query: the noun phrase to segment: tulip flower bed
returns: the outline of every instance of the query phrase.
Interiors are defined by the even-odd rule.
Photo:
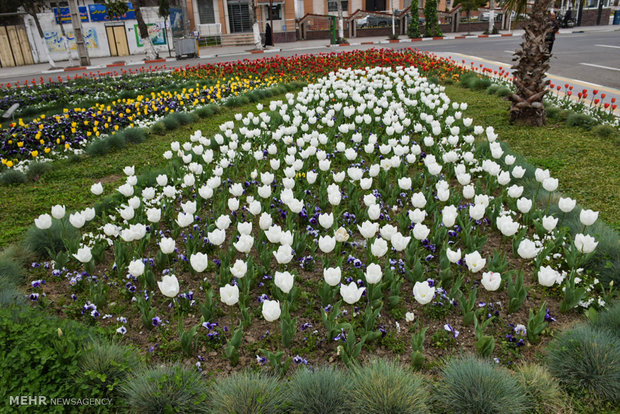
[[[82,100],[106,100],[113,101],[120,91],[132,91],[138,89],[144,90],[157,87],[159,89],[175,86],[178,82],[174,77],[165,73],[148,73],[129,76],[120,76],[116,73],[105,76],[91,78],[82,76],[73,78],[67,76],[66,80],[59,76],[55,79],[49,78],[47,82],[41,77],[39,83],[35,80],[29,82],[0,84],[0,111],[4,111],[14,104],[19,103],[21,108],[31,112],[52,106],[62,108],[63,105],[78,106]]]
[[[200,64],[192,67],[180,68],[175,69],[174,74],[183,79],[194,79],[198,80],[232,76],[247,77],[252,76],[256,77],[275,76],[289,82],[299,80],[311,82],[341,68],[349,68],[414,66],[427,77],[436,77],[441,80],[448,79],[456,80],[468,70],[457,66],[454,61],[411,48],[397,50],[391,49],[375,49],[300,55],[289,57],[281,57],[277,56],[254,60],[245,59],[240,61],[211,64]]]
[[[521,358],[530,359],[555,328],[577,318],[576,308],[603,308],[611,293],[594,272],[583,268],[596,253],[598,241],[589,232],[599,213],[582,209],[580,231],[571,233],[564,220],[575,207],[575,200],[554,197],[559,182],[545,170],[529,171],[503,150],[492,127],[477,126],[466,114],[467,104],[453,103],[440,86],[428,82],[414,66],[339,70],[319,79],[298,93],[221,124],[219,133],[209,138],[197,131],[184,142],[174,141],[163,156],[171,161],[167,173],[138,180],[133,167],[125,167],[126,183],[118,187],[118,196],[95,207],[68,214],[60,204],[34,221],[51,261],[33,264],[29,293],[32,303],[100,327],[141,347],[156,360],[184,358],[212,370],[263,363],[281,373],[292,363],[316,365],[341,359],[347,365],[371,355],[398,354],[418,369],[445,355],[469,350],[507,365]],[[90,190],[100,195],[103,186],[96,183]]]
[[[251,79],[236,80],[208,87],[184,89],[179,91],[152,93],[148,96],[141,95],[134,99],[117,99],[108,104],[98,104],[89,108],[64,109],[63,113],[49,117],[42,116],[28,123],[21,121],[9,124],[7,129],[0,129],[0,156],[3,169],[20,167],[24,169],[27,164],[22,162],[54,157],[64,153],[79,153],[93,139],[102,135],[113,133],[127,127],[152,122],[170,113],[185,110],[187,106],[195,107],[219,101],[223,98],[261,87],[267,87],[277,83],[277,79],[267,77],[259,80]]]

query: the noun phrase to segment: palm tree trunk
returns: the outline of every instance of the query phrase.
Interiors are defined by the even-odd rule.
[[[541,126],[545,124],[546,116],[543,100],[544,96],[547,92],[547,86],[550,80],[545,80],[549,65],[550,55],[546,46],[545,39],[547,32],[551,29],[548,24],[549,15],[548,9],[553,0],[535,0],[524,29],[523,41],[520,49],[515,52],[517,63],[512,68],[514,72],[514,84],[516,92],[508,97],[512,104],[510,111],[510,121],[513,123],[536,126]]]

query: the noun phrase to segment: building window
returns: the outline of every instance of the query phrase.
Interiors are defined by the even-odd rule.
[[[598,8],[599,4],[598,0],[586,0],[585,5],[584,3],[584,8]],[[601,0],[601,1],[603,5],[602,7],[605,8],[609,7],[609,0]]]
[[[328,0],[328,12],[334,12],[338,11],[337,0],[331,1]],[[349,11],[348,10],[348,0],[341,0],[342,6],[342,10],[345,12]]]
[[[215,23],[215,18],[214,11],[213,0],[197,0],[198,7],[199,19],[201,24],[211,24]]]
[[[274,20],[280,20],[282,19],[281,14],[282,9],[281,4],[273,4],[272,7],[272,13],[271,18]],[[269,10],[269,5],[265,5],[265,15],[267,19],[270,19]]]

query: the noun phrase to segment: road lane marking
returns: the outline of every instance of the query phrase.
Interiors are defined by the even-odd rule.
[[[546,76],[550,79],[558,81],[574,83],[575,84],[588,87],[594,87],[602,91],[613,94],[620,95],[620,90],[613,88],[581,80],[568,78],[562,76],[546,73]],[[462,58],[468,59],[470,61],[477,61],[489,64],[500,66],[509,70],[513,64],[509,64],[492,60],[455,52],[434,52],[439,55],[439,54],[452,58],[456,55]],[[470,64],[464,65],[469,68]],[[615,70],[620,70],[620,69],[611,68]]]
[[[620,68],[616,68],[605,66],[588,63],[581,63],[579,64],[584,65],[598,68],[605,69],[609,70],[620,71]]]
[[[600,47],[615,48],[620,49],[620,46],[610,45],[597,44],[594,46]]]

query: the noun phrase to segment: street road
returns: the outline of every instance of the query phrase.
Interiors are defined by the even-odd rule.
[[[603,86],[620,90],[620,29],[606,32],[562,33],[557,35],[554,47],[549,73],[557,76],[556,81],[562,77],[582,81],[582,86],[588,88]],[[494,63],[505,68],[511,66],[513,53],[522,41],[520,36],[477,39],[478,38],[374,45],[362,45],[336,48],[318,47],[278,51],[280,52],[254,55],[232,55],[208,58],[187,59],[164,63],[169,68],[182,67],[199,63],[213,63],[244,59],[255,60],[277,55],[282,56],[290,56],[302,54],[312,54],[355,49],[367,49],[381,47],[398,49],[412,47],[437,53],[443,56],[451,56],[458,61],[477,60],[482,63]],[[106,69],[68,72],[42,75],[46,80],[49,76],[54,79],[59,75],[63,77],[90,72],[106,72]],[[2,79],[1,82],[30,80],[40,76],[31,74]],[[214,49],[214,53],[226,53],[224,48]],[[139,69],[139,64],[125,67],[134,70]],[[354,42],[363,42],[364,38],[350,40]]]

